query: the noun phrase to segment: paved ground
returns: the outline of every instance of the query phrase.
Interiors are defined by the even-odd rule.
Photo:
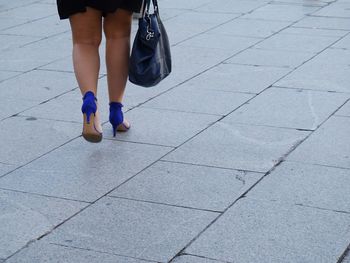
[[[128,85],[124,102],[126,115],[133,128],[126,134],[118,134],[114,140],[109,122],[104,125],[104,141],[99,144],[89,144],[81,138],[81,97],[72,71],[70,31],[67,21],[59,21],[54,0],[0,0],[0,225],[0,262],[41,263],[189,262],[198,263],[232,262],[237,263],[350,263],[347,251],[350,241],[350,0],[160,0],[161,14],[168,30],[173,47],[174,73],[158,87],[148,89]],[[105,71],[102,67],[99,95],[104,122],[109,119]]]

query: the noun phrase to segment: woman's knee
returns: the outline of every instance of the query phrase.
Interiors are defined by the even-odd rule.
[[[107,41],[109,40],[113,40],[125,38],[129,38],[130,37],[131,29],[132,13],[128,11],[119,9],[121,10],[117,10],[114,14],[110,14],[105,18],[103,27],[105,35]]]
[[[73,44],[76,45],[84,45],[93,46],[98,48],[100,46],[102,39],[102,34],[98,34],[94,35],[93,34],[91,35],[79,35],[73,36]]]
[[[102,13],[99,11],[91,8],[87,8],[87,11],[70,16],[70,22],[72,30],[73,44],[79,44],[95,46],[99,46],[102,40]]]

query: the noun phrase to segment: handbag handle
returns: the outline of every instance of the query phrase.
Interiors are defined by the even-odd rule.
[[[154,12],[158,14],[159,14],[158,1],[156,0],[143,0],[142,9],[141,8],[142,12],[141,13],[143,18],[145,18],[146,15],[149,14],[151,3],[152,2],[154,8]]]

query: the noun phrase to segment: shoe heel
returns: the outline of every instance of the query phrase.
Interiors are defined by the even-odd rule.
[[[116,137],[117,129],[118,131],[118,126],[123,123],[124,119],[123,113],[122,110],[123,104],[119,102],[110,102],[110,107],[109,122],[111,123],[113,130],[113,137]]]
[[[117,129],[118,126],[112,124],[113,133],[113,137],[116,137]]]
[[[81,110],[83,114],[84,119],[82,136],[88,141],[91,142],[100,142],[102,139],[102,133],[95,129],[94,119],[96,115],[97,107],[96,102],[97,100],[93,92],[89,91],[87,92],[86,92],[83,98],[83,104]]]

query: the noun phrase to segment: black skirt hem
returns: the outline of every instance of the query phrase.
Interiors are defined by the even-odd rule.
[[[121,9],[129,11],[133,13],[135,12],[139,12],[141,7],[137,7],[137,8],[129,6],[118,6],[114,8],[106,10],[99,8],[99,7],[92,4],[86,4],[85,6],[68,10],[63,10],[63,8],[58,5],[58,10],[59,16],[61,20],[66,19],[67,19],[72,15],[79,13],[83,13],[87,11],[87,7],[93,8],[102,12],[102,16],[105,17],[106,17],[108,13],[113,13],[117,11],[117,9]]]

